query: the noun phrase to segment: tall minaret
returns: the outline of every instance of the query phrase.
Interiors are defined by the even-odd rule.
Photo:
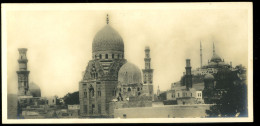
[[[107,13],[106,23],[109,24],[109,15]]]
[[[202,49],[201,40],[200,43],[200,66],[202,69]]]
[[[188,89],[192,88],[192,77],[191,70],[190,59],[186,59],[186,68],[185,66],[186,72],[185,79],[186,83],[185,81],[186,87],[186,89]]]
[[[25,48],[20,48],[18,49],[19,53],[19,57],[18,61],[19,65],[19,71],[17,71],[18,79],[18,96],[26,96],[30,95],[29,90],[29,75],[30,71],[27,70],[27,64],[28,60],[26,56],[27,49]]]
[[[144,93],[149,96],[152,96],[153,101],[154,100],[153,87],[153,69],[151,69],[151,62],[150,53],[150,49],[147,45],[147,47],[145,47],[145,59],[144,57],[145,65],[145,69],[141,70],[143,71],[143,77],[144,83],[143,85],[144,89]]]
[[[215,55],[215,46],[213,41],[213,55]]]

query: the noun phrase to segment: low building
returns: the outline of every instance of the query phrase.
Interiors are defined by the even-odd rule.
[[[167,91],[166,95],[166,99],[164,102],[165,105],[176,104],[180,105],[193,104],[200,104],[204,103],[202,96],[203,84],[200,84],[195,86],[195,84],[193,84],[191,70],[190,60],[188,58],[186,61],[186,65],[185,70],[186,68],[186,73],[185,77],[183,81],[185,85],[183,86],[181,82],[177,82],[172,84],[171,86],[171,90]]]
[[[49,106],[53,106],[56,105],[57,96],[51,96],[53,97],[48,97],[47,102],[47,103]]]
[[[76,105],[68,105],[68,114],[69,118],[78,118],[79,116],[80,109],[80,105],[78,104]]]

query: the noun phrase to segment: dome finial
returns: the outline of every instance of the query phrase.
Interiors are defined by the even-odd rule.
[[[106,23],[109,24],[109,17],[107,13],[107,16]]]

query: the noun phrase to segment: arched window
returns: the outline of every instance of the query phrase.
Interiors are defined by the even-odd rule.
[[[91,93],[92,93],[92,97],[94,97],[94,88]]]
[[[84,91],[84,97],[87,97],[87,92],[85,88]]]
[[[99,59],[102,59],[102,55],[100,53],[99,55]]]
[[[94,88],[90,88],[89,90],[91,97],[94,97]]]
[[[114,59],[114,54],[112,54],[112,59]]]
[[[137,91],[140,91],[140,88],[138,86]]]
[[[107,55],[106,53],[105,58],[108,59],[108,54]]]
[[[139,96],[142,94],[139,92],[138,95]]]
[[[128,92],[132,91],[131,90],[130,86],[128,89]]]

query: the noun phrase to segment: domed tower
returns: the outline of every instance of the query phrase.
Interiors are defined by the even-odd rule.
[[[92,60],[89,61],[85,71],[82,79],[79,83],[79,88],[80,110],[80,114],[83,116],[109,116],[109,107],[108,105],[110,101],[116,97],[116,90],[118,82],[118,72],[121,67],[126,61],[124,58],[124,43],[122,38],[116,30],[110,26],[109,21],[108,15],[107,14],[106,24],[101,30],[97,32],[93,40],[92,45]]]
[[[214,89],[214,76],[210,74],[206,74],[204,77],[204,89]]]
[[[124,43],[122,38],[116,30],[109,25],[109,20],[107,16],[107,25],[100,30],[95,36],[92,45],[92,53],[93,59],[123,59],[124,57]]]

